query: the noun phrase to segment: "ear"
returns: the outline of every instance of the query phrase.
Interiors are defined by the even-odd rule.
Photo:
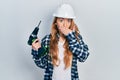
[[[57,25],[57,23],[54,24]]]

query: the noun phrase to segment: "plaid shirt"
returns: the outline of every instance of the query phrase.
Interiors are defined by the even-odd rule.
[[[89,54],[88,50],[88,46],[84,43],[81,35],[79,33],[78,39],[80,40],[78,41],[75,36],[75,32],[70,32],[72,33],[69,33],[66,37],[68,41],[69,45],[70,52],[71,51],[73,54],[73,56],[71,70],[71,80],[79,80],[78,72],[77,67],[77,60],[81,62],[84,62],[87,58]],[[39,67],[45,69],[44,80],[52,80],[53,68],[53,66],[51,58],[49,54],[48,55],[49,51],[41,57],[37,57],[39,56],[37,55],[41,53],[41,51],[39,48],[38,51],[32,49],[32,53],[35,64]],[[49,46],[50,42],[50,35],[47,35],[42,39],[41,44],[43,46]]]

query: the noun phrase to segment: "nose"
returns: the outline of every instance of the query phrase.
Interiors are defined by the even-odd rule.
[[[66,27],[67,27],[67,20],[64,20],[63,26]]]

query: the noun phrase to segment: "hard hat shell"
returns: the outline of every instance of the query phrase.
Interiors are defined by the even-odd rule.
[[[70,18],[73,18],[71,19],[75,18],[75,15],[72,7],[68,4],[62,4],[56,11],[53,15],[55,17]]]

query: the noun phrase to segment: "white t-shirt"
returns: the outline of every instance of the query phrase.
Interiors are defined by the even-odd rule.
[[[60,62],[59,66],[54,66],[53,73],[52,80],[71,80],[71,67],[70,67],[66,69],[65,70],[64,57],[64,50],[63,46],[64,42],[63,43],[59,42],[58,41],[58,46],[59,52],[58,57],[60,60]]]

